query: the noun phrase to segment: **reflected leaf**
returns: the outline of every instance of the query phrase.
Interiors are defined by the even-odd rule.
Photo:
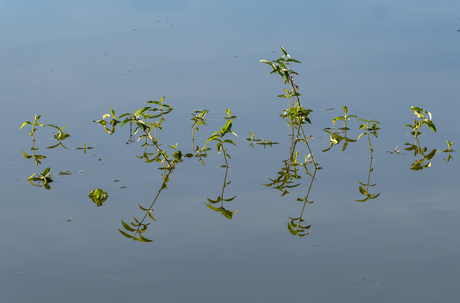
[[[92,190],[88,196],[93,202],[97,204],[97,207],[102,206],[105,201],[107,200],[108,196],[107,192],[103,190],[99,189],[94,189],[96,190]]]

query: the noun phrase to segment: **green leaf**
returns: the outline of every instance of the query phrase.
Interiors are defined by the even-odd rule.
[[[294,230],[288,221],[287,225],[289,232],[293,235],[297,235],[298,231]]]
[[[360,200],[356,200],[354,201],[361,202],[365,202],[369,200],[368,196],[367,198]]]
[[[19,129],[23,128],[25,125],[30,124],[32,125],[32,123],[28,121],[25,121]]]
[[[372,196],[372,194],[369,198],[369,199],[373,199],[377,198],[380,194],[380,193],[377,194]]]
[[[122,220],[121,219],[122,224],[126,230],[133,232],[137,231],[136,230],[132,228]]]
[[[425,160],[429,160],[433,158],[436,152],[436,149],[435,149],[433,150],[429,153],[429,154],[424,157]]]
[[[281,49],[284,55],[284,56],[288,56],[287,52],[286,51],[283,47],[280,46]]]
[[[221,200],[229,202],[235,199],[236,198],[236,194],[234,197],[227,199],[223,199]]]
[[[49,173],[50,171],[50,168],[48,167],[44,170],[43,175],[44,176],[46,177]]]
[[[147,211],[149,210],[143,207],[139,204],[137,205],[139,206],[141,210]]]
[[[144,241],[142,242],[154,242],[152,240],[148,239],[141,234],[139,234],[140,238]]]
[[[361,194],[366,195],[367,195],[367,191],[361,186],[359,186],[359,190]]]
[[[120,233],[124,235],[124,236],[128,238],[132,238],[134,237],[130,235],[123,231],[119,229],[118,229]]]
[[[22,151],[21,150],[22,155],[26,158],[28,159],[32,158],[32,155],[30,155],[30,156],[26,154]]]
[[[432,131],[436,132],[436,130],[435,126],[433,122],[429,120],[424,120],[423,123],[427,125]]]
[[[157,221],[153,216],[150,211],[149,213],[148,213],[150,218],[155,221]]]

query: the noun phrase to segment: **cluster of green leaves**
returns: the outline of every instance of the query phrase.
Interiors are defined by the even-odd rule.
[[[268,75],[276,73],[280,75],[284,80],[286,84],[290,82],[291,82],[292,75],[298,75],[298,73],[292,70],[288,67],[292,63],[298,63],[300,64],[301,62],[295,59],[291,58],[289,54],[287,52],[283,47],[280,47],[283,54],[280,58],[277,59],[272,61],[264,60],[260,60],[260,62],[270,65],[273,69]]]
[[[412,129],[411,134],[415,136],[416,139],[420,133],[421,135],[420,129],[422,125],[427,125],[432,131],[436,132],[436,128],[433,122],[432,121],[432,117],[431,113],[419,107],[415,107],[413,105],[410,109],[413,111],[414,115],[418,117],[421,120],[414,119],[414,124],[412,125],[410,124],[404,125],[411,128]]]
[[[324,128],[323,131],[327,132],[330,136],[330,147],[322,151],[324,152],[329,151],[334,145],[338,145],[342,140],[345,141],[343,145],[342,152],[347,148],[349,142],[356,142],[358,139],[350,139],[347,135],[347,131],[351,129],[348,127],[347,122],[352,118],[358,118],[354,115],[348,115],[348,110],[347,106],[342,106],[344,112],[344,116],[339,116],[333,119],[332,118],[333,125],[332,129],[330,128]],[[337,121],[343,121],[343,126],[336,131],[335,129],[335,125]]]
[[[101,189],[98,188],[91,191],[88,196],[95,204],[96,202],[97,207],[102,206],[105,201],[107,200],[108,196],[107,192]]]
[[[111,108],[110,107],[111,116],[110,114],[106,114],[102,116],[102,120],[93,120],[93,122],[96,122],[100,124],[104,127],[104,130],[112,135],[115,131],[116,125],[121,122],[115,118],[115,113],[113,109]],[[111,129],[106,126],[111,125],[112,127]],[[110,118],[111,117],[112,118],[110,121],[105,119]]]
[[[51,171],[49,167],[48,167],[42,172],[44,173],[35,173],[28,178],[29,182],[34,186],[41,187],[45,187],[48,191],[50,188],[49,182],[50,184],[53,180],[52,179]]]
[[[303,178],[299,175],[298,166],[293,164],[288,160],[283,160],[284,166],[277,174],[279,175],[273,179],[268,178],[272,183],[265,184],[261,184],[262,186],[267,187],[272,187],[282,192],[281,197],[285,195],[290,193],[288,190],[297,187],[302,183],[295,181]]]
[[[66,148],[61,142],[71,135],[67,134],[62,130],[67,127],[65,126],[61,128],[52,124],[45,125],[38,122],[42,115],[35,115],[33,122],[29,121],[25,121],[21,126],[20,129],[27,125],[31,125],[32,129],[30,133],[32,137],[32,141],[31,154],[27,154],[21,150],[22,155],[27,159],[34,159],[35,165],[38,167],[39,164],[41,164],[41,160],[46,158],[46,156],[36,154],[36,152],[39,148],[35,146],[35,133],[38,129],[38,127],[44,127],[49,126],[58,129],[59,133],[53,136],[56,140],[60,140],[58,144],[46,148],[51,149],[61,145]],[[48,190],[51,188],[49,184],[52,180],[49,166],[41,173],[35,173],[28,178],[29,182],[33,185],[39,187],[43,187]]]
[[[192,156],[195,156],[204,166],[205,164],[204,160],[202,159],[207,157],[207,152],[211,148],[207,148],[205,144],[201,149],[197,144],[195,148],[195,130],[199,132],[199,126],[202,125],[208,126],[207,125],[205,117],[209,110],[198,110],[191,113],[193,118],[189,118],[193,121],[193,124],[191,128],[192,130],[192,148],[193,152]],[[187,154],[188,158],[191,154]]]
[[[228,117],[224,117],[227,121],[225,125],[221,127],[221,130],[219,131],[214,132],[208,139],[205,144],[206,144],[212,141],[216,141],[217,142],[216,146],[218,153],[222,153],[224,157],[225,162],[225,166],[228,167],[227,157],[229,159],[231,159],[231,156],[226,153],[226,149],[224,146],[225,143],[231,144],[236,146],[236,144],[230,139],[224,139],[225,136],[230,133],[238,137],[238,135],[231,130],[232,126],[232,119],[237,117],[231,115],[231,112],[228,108],[226,111],[228,115]]]
[[[162,130],[162,125],[165,120],[165,115],[171,112],[173,108],[164,102],[165,97],[161,97],[160,101],[147,101],[146,104],[155,106],[146,106],[132,113],[125,113],[117,117],[115,115],[115,111],[110,107],[111,114],[104,114],[102,120],[92,120],[103,126],[105,131],[112,135],[115,131],[116,125],[120,124],[120,128],[129,122],[130,128],[130,135],[127,144],[144,139],[143,147],[145,147],[143,155],[137,157],[144,160],[148,163],[155,162],[159,162],[163,165],[162,169],[173,169],[176,164],[182,160],[183,156],[181,151],[177,149],[177,145],[170,145],[176,151],[170,156],[166,149],[162,149],[157,134],[157,129]],[[148,146],[154,146],[155,150],[152,154],[146,151]],[[135,135],[139,135],[136,141],[134,138]],[[113,120],[105,120],[111,116]],[[108,124],[112,125],[111,129],[107,127]],[[187,154],[188,158],[194,154]],[[134,125],[134,131],[131,129]],[[121,123],[121,119],[124,118]]]
[[[290,221],[287,224],[288,229],[291,234],[294,235],[301,237],[308,235],[312,231],[306,231],[311,228],[311,224],[309,225],[305,225],[305,220],[300,217],[296,218],[293,218],[289,217]]]
[[[194,130],[199,131],[199,127],[197,126],[204,125],[208,126],[205,120],[205,118],[206,114],[210,111],[208,110],[198,110],[191,113],[193,117],[189,119],[193,120],[193,124],[191,128],[192,130],[192,141],[194,141]],[[191,145],[194,147],[194,144]]]
[[[300,97],[299,88],[294,82],[294,75],[298,75],[298,73],[290,69],[291,62],[300,64],[301,62],[291,57],[282,46],[280,47],[283,55],[277,59],[272,61],[264,60],[260,60],[260,62],[270,65],[273,70],[268,74],[277,74],[281,76],[288,88],[284,88],[285,94],[278,95],[279,98],[288,99],[288,108],[281,113],[280,115],[288,124],[291,128],[291,138],[290,159],[292,160],[294,156],[296,145],[299,140],[300,135],[303,130],[302,126],[305,124],[311,124],[310,118],[312,110],[302,107],[299,97]]]
[[[24,126],[28,124],[31,125],[32,129],[30,133],[30,134],[33,138],[34,142],[35,140],[35,131],[39,130],[37,129],[38,126],[44,127],[46,126],[38,122],[39,118],[40,120],[41,115],[35,115],[34,120],[33,122],[27,121],[26,121],[21,125],[20,129],[24,127]]]
[[[32,127],[30,134],[33,138],[33,141],[35,141],[35,133],[38,129],[37,127],[39,126],[44,127],[49,126],[54,128],[58,130],[58,133],[53,136],[53,137],[61,142],[63,140],[64,140],[71,135],[64,132],[62,130],[68,126],[65,126],[61,128],[57,126],[52,124],[48,124],[44,125],[44,124],[38,122],[38,121],[41,117],[41,115],[35,115],[34,120],[33,122],[27,121],[26,121],[21,125],[20,129],[24,127],[26,125],[31,125]],[[63,145],[60,143],[56,145],[47,148],[53,148],[59,145]],[[65,146],[62,147],[66,148]]]
[[[422,158],[415,160],[412,164],[410,168],[412,170],[421,170],[425,168],[431,167],[431,159],[436,155],[436,149],[432,149],[429,153],[427,147],[422,147],[419,140],[418,136],[421,134],[420,130],[423,124],[424,125],[428,126],[432,131],[436,132],[436,127],[432,121],[432,117],[431,113],[419,107],[412,106],[411,109],[416,117],[420,120],[414,119],[414,125],[409,124],[405,125],[413,130],[409,133],[414,136],[415,143],[413,144],[406,142],[405,145],[408,146],[405,150],[410,151],[414,151],[414,156],[421,155]],[[425,160],[427,162],[425,165]]]

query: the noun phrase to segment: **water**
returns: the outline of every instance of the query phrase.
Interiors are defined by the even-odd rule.
[[[412,153],[404,150],[404,142],[414,142],[405,126],[415,120],[409,106],[419,106],[432,112],[437,133],[424,129],[419,141],[430,150],[447,148],[445,140],[459,142],[455,124],[458,92],[459,3],[452,1],[413,3],[388,2],[384,4],[364,1],[320,3],[299,1],[218,3],[201,1],[60,2],[51,0],[37,4],[21,1],[1,1],[2,75],[2,146],[0,154],[2,194],[0,228],[3,232],[1,291],[6,302],[97,302],[139,302],[155,300],[161,302],[279,302],[291,299],[318,302],[456,302],[459,244],[456,231],[459,227],[457,159],[445,163],[446,154],[440,153],[433,158],[432,168],[411,172]],[[149,207],[161,185],[161,170],[134,157],[144,153],[140,143],[124,145],[129,136],[128,124],[110,136],[94,121],[113,108],[117,115],[139,109],[148,101],[162,98],[175,109],[167,115],[160,136],[165,147],[175,143],[184,152],[191,152],[191,111],[209,109],[208,124],[194,134],[200,146],[224,124],[225,108],[238,116],[233,122],[237,147],[229,146],[230,162],[225,197],[238,196],[225,206],[236,212],[230,221],[204,205],[221,194],[225,170],[220,167],[225,162],[212,143],[205,167],[193,158],[178,165],[153,208],[155,219],[144,234],[154,243],[136,243],[122,236],[117,229],[143,214],[138,205]],[[287,103],[275,97],[283,92],[282,80],[276,76],[266,77],[270,67],[257,62],[261,59],[273,60],[281,56],[280,45],[303,64],[294,67],[305,107],[313,109],[312,124],[305,128],[314,138],[310,145],[322,167],[315,181],[303,216],[312,233],[302,238],[290,234],[286,224],[301,213],[303,204],[294,200],[305,195],[310,181],[303,173],[300,186],[281,198],[281,192],[261,185],[276,177],[289,153],[288,128],[278,115]],[[351,114],[380,121],[379,139],[372,138],[374,153],[371,193],[382,193],[377,199],[360,203],[359,183],[368,180],[369,154],[365,136],[342,152],[340,145],[325,153],[329,139],[323,128],[332,126],[331,119],[342,114],[342,105],[347,105]],[[20,153],[31,154],[30,126],[18,129],[25,120],[33,120],[34,114],[42,114],[40,122],[63,126],[71,136],[63,142],[68,148],[46,149],[57,143],[50,127],[37,130],[36,152],[47,157],[38,168]],[[26,178],[50,166],[54,179],[49,190],[32,186]],[[107,191],[110,198],[99,208],[87,196],[95,187]],[[274,139],[279,145],[248,147],[249,131],[257,138]],[[350,138],[358,137],[358,123],[350,121]],[[299,146],[301,160],[308,152],[304,145]],[[397,145],[404,155],[389,154]],[[92,150],[75,150],[85,142]],[[59,171],[72,171],[71,175],[58,176]]]

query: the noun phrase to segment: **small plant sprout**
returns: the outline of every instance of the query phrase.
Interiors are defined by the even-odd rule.
[[[44,187],[48,190],[50,189],[50,185],[48,184],[53,181],[51,178],[50,168],[48,167],[42,172],[44,173],[36,173],[30,176],[28,179],[31,184],[38,187]]]
[[[228,167],[228,165],[227,158],[231,159],[231,157],[226,153],[226,149],[224,146],[225,143],[228,143],[236,146],[236,145],[232,140],[223,138],[229,133],[231,133],[237,137],[239,136],[231,130],[232,126],[232,118],[236,116],[231,116],[231,112],[228,108],[227,111],[228,117],[225,117],[227,120],[226,124],[222,127],[220,131],[214,132],[205,143],[206,144],[211,141],[217,141],[217,150],[220,154],[222,151],[224,158],[225,162],[225,166]]]
[[[67,127],[67,126],[60,128],[57,126],[50,124],[48,124],[46,125],[54,128],[58,130],[58,133],[54,135],[54,138],[60,141],[64,140],[71,135],[68,134],[63,132],[63,129]]]
[[[273,142],[273,140],[271,139],[267,141],[266,139],[255,139],[254,137],[254,133],[251,133],[250,131],[250,138],[248,138],[245,140],[250,142],[250,146],[254,149],[254,142],[256,142],[256,144],[263,145],[264,147],[264,149],[267,145],[271,147],[272,147],[273,144],[279,144],[279,142]]]
[[[92,149],[95,147],[88,147],[86,144],[86,142],[84,142],[83,147],[77,147],[74,149],[83,150],[84,150],[84,154],[86,154],[86,151],[90,149]]]
[[[254,132],[250,133],[252,132],[249,132],[250,136],[250,138],[245,139],[250,142],[250,143],[249,147],[250,145],[254,150],[254,142],[259,142],[263,140],[261,139],[255,139],[254,136]]]
[[[449,162],[450,160],[454,160],[454,159],[450,154],[451,152],[455,152],[455,150],[451,148],[451,147],[454,142],[454,141],[451,142],[447,140],[445,140],[448,146],[448,148],[446,149],[440,150],[440,152],[447,152],[448,154],[447,158],[443,160],[445,160],[445,162]]]
[[[104,127],[104,130],[112,135],[115,131],[115,127],[120,121],[115,118],[115,113],[113,109],[111,107],[110,109],[111,114],[112,115],[108,114],[103,115],[102,120],[93,120],[93,122],[96,122],[100,124]],[[107,127],[108,124],[112,125],[112,127],[111,129]],[[109,118],[112,117],[112,120],[106,120],[106,118]]]
[[[348,115],[348,110],[347,106],[342,106],[344,112],[344,116],[339,116],[333,119],[332,118],[333,125],[332,129],[330,128],[326,128],[322,130],[326,131],[330,136],[330,147],[322,151],[324,152],[329,151],[333,146],[338,144],[343,140],[345,141],[343,145],[342,151],[344,151],[347,147],[349,142],[355,142],[358,140],[351,139],[347,137],[347,131],[351,129],[347,127],[347,121],[349,121],[351,117],[358,118],[354,115]],[[336,131],[335,129],[335,125],[337,121],[343,121],[343,126]],[[339,131],[342,131],[342,136],[341,136]]]
[[[34,120],[34,122],[26,121],[24,122],[20,128],[20,129],[24,127],[24,126],[28,124],[32,126],[32,130],[31,130],[30,134],[33,138],[33,141],[35,141],[35,131],[38,130],[37,126],[45,127],[46,126],[38,122],[39,118],[40,120],[41,115],[35,115]]]
[[[191,113],[193,117],[189,119],[193,120],[193,124],[191,128],[192,130],[192,148],[194,148],[194,139],[195,141],[194,134],[196,128],[196,131],[199,131],[199,127],[197,126],[204,125],[208,126],[207,125],[205,119],[206,114],[210,111],[208,110],[198,110]]]
[[[412,106],[411,109],[413,112],[420,120],[415,119],[414,121],[414,125],[407,124],[406,126],[411,128],[412,130],[411,135],[414,135],[415,139],[417,139],[418,135],[421,134],[420,129],[423,124],[427,125],[432,131],[436,132],[436,128],[433,122],[432,121],[432,114],[429,112],[419,107],[416,107]]]

